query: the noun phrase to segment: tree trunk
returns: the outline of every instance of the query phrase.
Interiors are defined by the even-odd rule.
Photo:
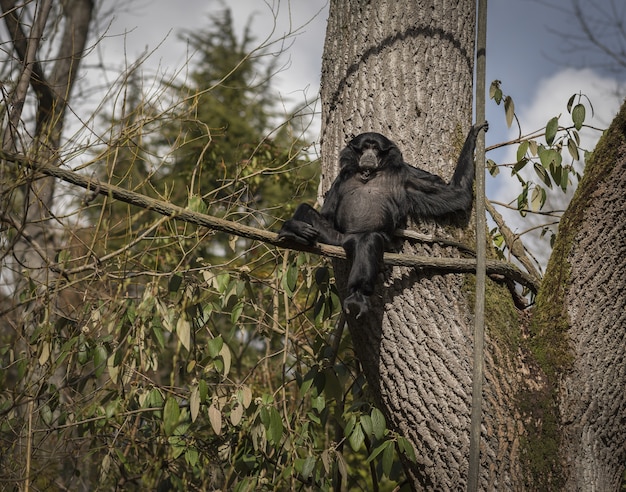
[[[548,333],[552,334],[552,346],[561,347],[546,358],[548,369],[562,375],[558,395],[562,432],[560,439],[564,490],[584,490],[613,491],[619,488],[626,461],[626,245],[626,103],[609,129],[601,139],[586,167],[584,177],[559,227],[559,237],[546,274],[548,282],[542,290],[535,325],[537,335],[545,338]]]
[[[69,0],[62,3],[63,15],[57,20],[63,28],[58,44],[58,49],[53,66],[45,73],[46,64],[36,57],[45,25],[49,22],[48,16],[53,2],[49,0],[39,2],[35,7],[36,16],[32,26],[25,24],[23,19],[28,18],[24,7],[17,6],[15,0],[0,0],[6,26],[11,36],[14,50],[22,65],[21,80],[28,83],[18,85],[10,98],[10,121],[5,125],[3,149],[26,154],[42,162],[55,162],[65,121],[64,117],[87,41],[93,6],[93,0]],[[29,279],[35,283],[38,293],[46,292],[51,286],[49,264],[54,263],[61,239],[55,224],[50,221],[54,204],[55,179],[41,176],[28,183],[22,234],[13,248],[18,271],[27,268],[30,273]],[[36,128],[22,131],[23,124],[19,122],[29,82],[37,100]],[[17,291],[24,287],[17,285]]]
[[[383,133],[397,143],[407,161],[449,179],[471,120],[474,47],[475,2],[468,0],[377,1],[331,0],[322,71],[322,122],[323,190],[327,190],[337,173],[338,153],[349,137],[368,130]],[[366,321],[349,322],[353,345],[376,398],[394,427],[414,443],[418,463],[408,463],[406,469],[414,489],[457,490],[467,481],[471,400],[472,306],[473,278],[461,275],[439,275],[435,272],[396,267],[385,271],[377,292],[372,296],[373,312]],[[490,286],[492,321],[486,344],[486,378],[480,484],[482,490],[511,490],[520,476],[520,434],[514,401],[521,388],[523,369],[517,359],[518,350],[508,340],[519,330],[517,316],[508,295]],[[473,241],[472,229],[419,224],[420,228],[444,237],[455,233],[455,240]],[[403,252],[433,256],[459,255],[453,248],[405,244]],[[340,292],[346,285],[345,265],[336,264],[335,272]]]

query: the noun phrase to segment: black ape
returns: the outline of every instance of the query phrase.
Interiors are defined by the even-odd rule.
[[[448,214],[469,210],[472,205],[472,191],[474,175],[474,154],[476,138],[481,129],[488,130],[488,122],[473,125],[465,141],[453,177],[448,184],[440,177],[405,163],[397,146],[383,135],[376,133],[364,133],[352,139],[340,154],[340,173],[331,186],[320,213],[305,203],[300,205],[291,219],[286,221],[279,232],[279,237],[293,240],[306,244],[312,244],[317,241],[328,244],[343,246],[352,265],[348,280],[348,295],[344,301],[344,310],[358,318],[369,310],[368,296],[372,294],[385,247],[396,229],[404,226],[409,216],[416,220],[441,217]]]

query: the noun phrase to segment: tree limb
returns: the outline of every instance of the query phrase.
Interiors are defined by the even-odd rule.
[[[504,238],[505,242],[511,253],[526,269],[530,274],[538,283],[541,275],[526,253],[521,237],[513,232],[506,224],[502,216],[497,211],[491,202],[487,199],[486,204],[487,210],[498,227]]]
[[[90,178],[75,172],[48,165],[33,162],[25,157],[0,151],[0,158],[21,165],[44,175],[54,177],[83,188],[91,192],[106,196],[170,217],[200,226],[284,248],[315,253],[330,257],[346,259],[344,248],[323,244],[309,246],[290,241],[281,240],[276,233],[200,213]],[[384,262],[389,265],[404,266],[442,274],[447,273],[475,273],[476,260],[464,258],[440,258],[390,253],[385,253]],[[487,260],[487,271],[489,275],[503,276],[524,286],[536,293],[540,286],[540,281],[524,272],[511,263],[495,260]]]

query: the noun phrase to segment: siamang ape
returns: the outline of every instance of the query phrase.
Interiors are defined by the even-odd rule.
[[[452,179],[448,184],[440,177],[405,163],[398,147],[386,137],[378,133],[363,133],[352,139],[340,154],[340,171],[325,198],[321,213],[305,203],[296,208],[293,218],[284,222],[278,237],[312,245],[317,241],[328,244],[343,246],[352,265],[348,280],[348,294],[344,301],[344,310],[358,318],[367,313],[369,308],[369,297],[373,292],[385,248],[397,228],[404,227],[409,216],[416,220],[439,217],[471,209],[474,177],[474,153],[476,139],[481,129],[488,130],[488,122],[472,126],[464,144]]]

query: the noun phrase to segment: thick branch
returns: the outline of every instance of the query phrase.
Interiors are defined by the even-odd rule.
[[[293,242],[280,240],[276,233],[241,224],[200,213],[90,178],[74,172],[52,166],[33,163],[24,157],[0,152],[0,158],[17,163],[48,176],[54,177],[96,193],[110,197],[124,202],[196,225],[285,248],[316,253],[326,256],[346,259],[345,251],[341,247],[322,244],[307,246]],[[385,264],[431,270],[435,273],[475,273],[476,259],[456,258],[438,258],[390,253],[385,253],[384,260]],[[510,263],[494,260],[487,260],[487,271],[488,275],[500,275],[519,283],[535,292],[539,289],[539,281]]]
[[[540,273],[527,255],[522,240],[519,235],[515,234],[505,223],[503,218],[497,211],[490,201],[486,200],[486,208],[492,218],[496,223],[503,236],[508,248],[515,258],[525,267],[532,277],[538,281],[541,277]]]

